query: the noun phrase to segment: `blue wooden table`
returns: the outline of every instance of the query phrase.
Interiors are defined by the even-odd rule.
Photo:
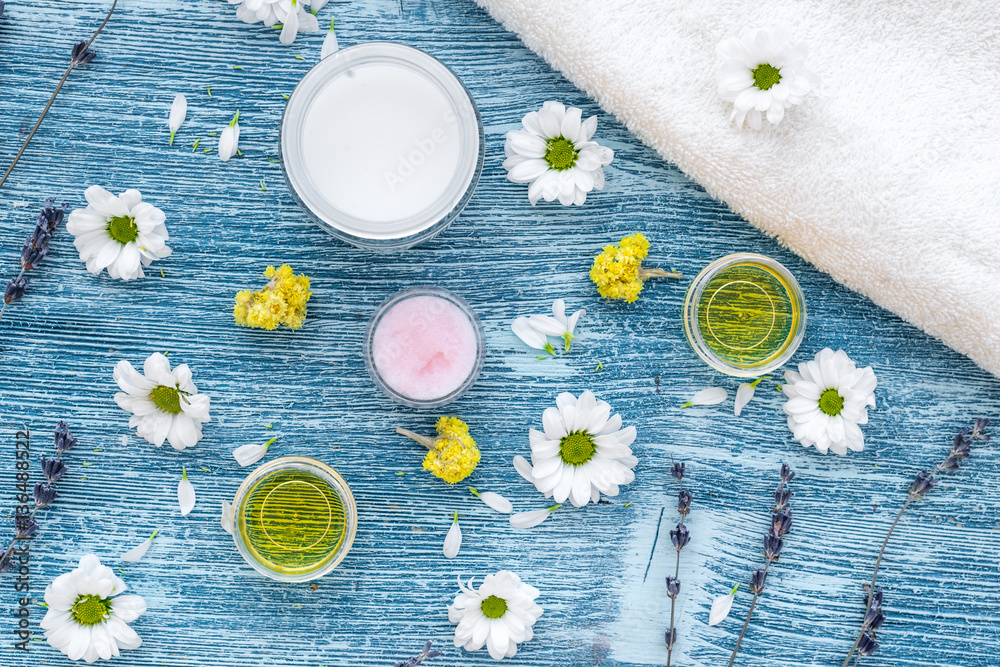
[[[223,1],[132,0],[123,3],[95,45],[99,59],[75,72],[0,198],[0,273],[6,281],[45,196],[82,208],[85,187],[135,188],[166,213],[174,254],[142,281],[122,283],[88,274],[62,228],[23,301],[9,308],[0,327],[0,505],[8,517],[15,499],[15,431],[32,429],[32,461],[51,451],[50,430],[65,418],[80,438],[57,503],[45,511],[31,549],[30,586],[37,603],[47,583],[93,551],[148,600],[149,611],[133,624],[145,643],[118,661],[126,665],[384,667],[435,640],[446,652],[430,664],[451,667],[493,664],[485,650],[471,655],[453,647],[446,608],[457,592],[456,580],[511,568],[542,591],[536,635],[509,664],[535,667],[662,665],[669,604],[662,581],[674,563],[666,532],[675,520],[670,458],[688,462],[693,542],[683,554],[676,665],[724,665],[750,601],[745,582],[727,623],[707,627],[709,603],[757,567],[779,463],[795,467],[794,527],[744,643],[738,665],[840,665],[861,620],[860,594],[881,539],[915,472],[941,459],[957,429],[1000,408],[1000,384],[965,358],[827,278],[752,228],[602,113],[597,138],[617,152],[604,191],[591,195],[583,208],[528,204],[525,188],[505,181],[502,138],[529,111],[554,98],[596,114],[601,110],[468,0],[357,0],[330,4],[318,14],[322,26],[335,14],[341,45],[389,39],[425,49],[455,69],[471,90],[483,114],[487,143],[483,178],[465,213],[444,235],[412,251],[382,257],[348,247],[325,234],[294,205],[276,164],[278,126],[286,95],[318,57],[323,34],[301,36],[290,49],[280,46],[276,30],[242,24]],[[490,347],[484,372],[475,389],[448,410],[466,419],[483,448],[482,462],[470,482],[511,497],[517,510],[539,509],[546,502],[512,470],[511,457],[529,452],[527,434],[559,392],[592,389],[638,430],[636,480],[608,503],[561,511],[532,531],[516,531],[459,485],[451,489],[422,470],[420,448],[392,433],[397,425],[429,433],[437,416],[401,408],[374,391],[361,358],[362,336],[371,310],[390,293],[418,282],[442,285],[466,296],[483,318]],[[864,452],[843,458],[807,450],[791,440],[772,379],[737,419],[729,403],[711,409],[678,409],[695,389],[738,384],[702,364],[684,341],[679,310],[688,280],[712,259],[736,251],[762,252],[784,262],[801,281],[810,313],[799,362],[828,345],[875,369],[879,383]],[[1000,455],[986,446],[905,517],[888,550],[883,570],[888,620],[879,636],[884,647],[864,665],[996,666],[999,649]],[[350,556],[317,586],[266,581],[244,563],[219,525],[219,508],[246,475],[229,454],[236,446],[263,441],[278,436],[269,455],[312,455],[339,469],[357,494],[360,528]],[[65,66],[71,45],[96,27],[109,3],[90,0],[9,0],[0,28],[0,167],[13,155]],[[213,405],[204,438],[194,450],[157,449],[133,435],[113,399],[112,367],[122,358],[137,364],[155,350],[189,366]],[[266,332],[237,328],[230,315],[235,291],[259,284],[263,268],[282,261],[312,277],[314,293],[303,330]],[[601,302],[586,273],[600,247],[636,230],[652,240],[650,263],[683,271],[684,280],[651,282],[636,305]],[[588,312],[571,355],[540,363],[508,330],[517,315],[545,312],[559,296]],[[0,579],[0,666],[65,665],[69,661],[41,640],[42,607],[32,606],[30,652],[14,649],[19,594],[9,573]],[[243,156],[224,163],[205,149],[238,109]],[[189,99],[188,119],[172,147],[167,145],[166,112],[178,91]],[[458,511],[466,538],[460,557],[447,562],[440,551],[453,511]],[[184,465],[198,492],[198,505],[185,519],[178,512],[175,489]],[[143,561],[126,565],[118,557],[157,528],[162,532]]]

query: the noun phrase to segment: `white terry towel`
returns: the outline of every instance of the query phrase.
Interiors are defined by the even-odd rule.
[[[476,0],[484,8],[639,137],[742,216],[845,285],[865,295],[958,350],[995,375],[1000,375],[1000,1],[984,0],[901,2],[897,0],[838,0],[834,2],[778,0]],[[822,85],[801,104],[788,110],[780,126],[739,130],[728,122],[731,106],[717,95],[718,42],[750,30],[780,23],[809,48],[808,67],[822,78]]]

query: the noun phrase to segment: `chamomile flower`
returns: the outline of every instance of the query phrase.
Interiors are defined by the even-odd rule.
[[[494,575],[487,575],[478,589],[473,588],[472,579],[467,587],[459,580],[460,593],[448,608],[449,620],[457,626],[453,645],[469,651],[480,650],[485,644],[491,657],[496,660],[515,656],[519,644],[533,638],[533,625],[543,612],[542,608],[534,602],[540,593],[535,587],[523,582],[517,574],[502,569]]]
[[[649,269],[642,267],[642,261],[647,257],[650,244],[643,234],[638,233],[625,237],[617,244],[607,245],[595,259],[590,272],[590,278],[598,288],[600,296],[611,299],[623,300],[630,304],[637,300],[646,280],[651,277],[665,277],[678,278],[682,277],[680,273],[670,272],[657,268]]]
[[[582,205],[590,191],[603,189],[605,182],[603,168],[612,162],[614,155],[612,150],[591,140],[597,128],[597,116],[592,116],[583,122],[581,109],[574,107],[567,108],[559,102],[546,101],[541,110],[527,113],[522,120],[523,129],[508,132],[506,136],[504,166],[508,173],[507,179],[515,183],[529,183],[528,195],[530,203],[534,206],[540,198],[550,202],[557,199],[564,205]]]
[[[396,428],[397,433],[408,437],[424,445],[428,450],[423,463],[424,468],[448,483],[453,484],[466,478],[475,470],[481,455],[475,441],[471,436],[468,425],[456,417],[441,417],[435,425],[439,436],[432,438],[420,435],[406,429]]]
[[[114,379],[123,392],[115,393],[114,400],[121,408],[132,414],[129,421],[130,428],[136,428],[136,434],[158,447],[166,441],[178,451],[195,446],[202,437],[202,424],[209,422],[210,399],[207,395],[199,394],[188,365],[182,364],[172,371],[170,363],[162,353],[153,353],[144,362],[143,373],[139,373],[127,360],[119,361],[114,370]]]
[[[602,493],[609,496],[619,495],[619,487],[634,480],[633,468],[639,462],[629,447],[636,437],[636,427],[621,428],[622,419],[619,415],[611,415],[610,404],[598,400],[588,389],[578,397],[568,393],[559,394],[556,401],[557,407],[547,408],[543,414],[543,431],[531,429],[529,433],[532,466],[531,475],[537,489],[558,503],[568,500],[575,506],[579,507],[599,500]]]
[[[48,643],[63,653],[71,660],[83,660],[89,663],[120,656],[121,649],[137,649],[142,643],[141,637],[128,625],[146,611],[146,602],[139,595],[119,595],[127,588],[126,584],[92,554],[83,557],[75,570],[57,577],[45,590],[44,596],[48,609],[40,624]]]
[[[798,372],[787,370],[782,390],[789,400],[782,406],[795,439],[805,446],[815,446],[820,453],[830,450],[842,456],[849,450],[862,451],[865,444],[860,425],[868,423],[867,407],[875,408],[874,390],[878,383],[871,367],[859,369],[844,351],[823,348],[812,361],[800,363]]]
[[[98,185],[88,187],[84,194],[88,204],[87,208],[73,210],[68,217],[66,228],[75,238],[74,243],[89,272],[98,276],[105,268],[111,278],[126,280],[144,277],[143,267],[148,267],[153,261],[169,256],[172,251],[165,243],[169,239],[163,211],[142,200],[139,190],[130,189],[117,196]]]
[[[787,109],[802,102],[807,95],[819,85],[819,78],[805,67],[807,48],[802,44],[791,44],[790,36],[785,28],[777,27],[771,30],[762,29],[749,31],[740,37],[725,40],[718,45],[717,52],[724,60],[718,75],[718,92],[723,99],[734,104],[730,119],[741,129],[745,123],[755,130],[761,130],[763,117],[776,126],[780,123]]]

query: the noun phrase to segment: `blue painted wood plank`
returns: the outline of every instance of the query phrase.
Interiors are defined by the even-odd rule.
[[[15,498],[14,432],[24,424],[35,432],[33,460],[48,451],[46,434],[58,419],[67,418],[82,441],[68,459],[74,467],[32,546],[31,582],[35,595],[88,551],[97,553],[149,602],[149,612],[134,624],[146,643],[120,662],[129,665],[386,666],[434,638],[447,652],[431,664],[447,667],[490,665],[489,655],[453,649],[446,608],[457,591],[455,580],[511,568],[542,590],[536,636],[509,664],[536,667],[665,665],[662,637],[670,612],[662,581],[674,562],[667,542],[652,543],[662,510],[661,539],[673,519],[670,458],[688,461],[693,543],[684,551],[676,665],[719,665],[727,656],[750,597],[739,596],[731,619],[717,629],[706,626],[709,603],[756,566],[779,462],[795,466],[795,527],[749,632],[738,665],[839,665],[861,618],[860,593],[882,536],[915,472],[942,457],[954,432],[978,415],[998,413],[1000,385],[972,363],[831,280],[768,240],[601,113],[598,138],[616,151],[606,188],[580,209],[528,204],[525,188],[504,180],[502,140],[526,112],[553,98],[598,114],[601,110],[468,0],[360,0],[331,3],[320,12],[321,24],[336,14],[341,45],[388,38],[425,49],[454,68],[473,92],[486,124],[487,150],[482,183],[462,217],[440,238],[402,255],[378,256],[341,245],[308,221],[289,196],[275,161],[283,97],[318,58],[321,35],[303,36],[290,49],[279,46],[276,31],[242,24],[226,2],[135,0],[123,5],[95,46],[100,59],[74,74],[11,181],[0,190],[0,272],[8,276],[43,197],[56,196],[79,208],[86,185],[139,189],[167,214],[174,254],[145,280],[127,285],[88,275],[62,229],[24,300],[10,308],[0,326],[0,505],[9,513]],[[562,510],[533,531],[516,532],[461,487],[449,488],[421,471],[419,450],[392,433],[396,425],[429,432],[435,416],[397,407],[374,392],[359,354],[367,317],[384,297],[403,286],[429,282],[451,288],[469,298],[485,322],[490,349],[482,379],[452,410],[468,421],[484,450],[475,485],[506,494],[520,511],[546,504],[509,466],[512,455],[528,453],[527,433],[559,392],[592,389],[639,431],[637,479],[608,504]],[[681,411],[677,406],[697,388],[738,384],[701,364],[683,339],[680,309],[688,279],[713,258],[738,251],[763,252],[784,262],[803,283],[811,319],[797,362],[830,345],[875,368],[879,381],[865,452],[845,458],[819,455],[791,441],[771,381],[738,419],[727,408]],[[887,621],[872,665],[985,667],[997,663],[1000,455],[987,446],[905,518],[886,556]],[[342,471],[359,500],[360,530],[351,555],[316,588],[265,581],[244,564],[218,522],[218,508],[246,474],[230,456],[232,448],[278,435],[271,455],[317,456]],[[16,150],[64,66],[70,46],[98,23],[107,3],[10,0],[0,26],[0,86],[16,93],[0,96],[0,163]],[[137,363],[157,349],[192,367],[201,390],[212,396],[212,419],[199,446],[185,453],[151,447],[127,430],[127,416],[113,404],[112,366],[121,358]],[[301,332],[258,332],[235,328],[230,316],[233,293],[256,283],[265,265],[284,261],[314,278],[309,320]],[[649,262],[682,270],[685,280],[651,283],[635,305],[601,303],[587,277],[590,260],[603,245],[637,230],[654,243]],[[588,311],[571,355],[538,363],[507,328],[514,316],[545,311],[558,296]],[[34,641],[28,654],[13,649],[17,595],[11,578],[0,579],[0,665],[68,664],[63,656],[39,641],[41,608],[31,618]],[[226,163],[189,147],[199,136],[205,148],[239,108],[244,156]],[[188,95],[190,114],[173,147],[167,147],[166,112],[176,91]],[[174,494],[182,465],[189,469],[200,500],[191,516],[180,518]],[[457,560],[443,560],[440,548],[453,511],[460,511],[466,544]],[[163,531],[145,559],[127,566],[116,558],[157,527]]]

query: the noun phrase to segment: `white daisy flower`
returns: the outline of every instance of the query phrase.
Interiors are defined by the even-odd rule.
[[[239,118],[239,111],[237,111],[228,126],[222,129],[219,140],[218,147],[219,156],[222,161],[227,161],[239,152],[238,145],[240,133]]]
[[[450,622],[458,624],[453,645],[474,652],[486,645],[491,657],[496,660],[514,656],[518,648],[517,644],[528,641],[533,637],[533,625],[543,612],[542,608],[533,601],[539,596],[539,590],[523,582],[517,574],[502,569],[496,575],[488,575],[478,589],[473,589],[471,579],[467,588],[459,581],[461,592],[448,609]]]
[[[119,595],[127,588],[126,584],[92,554],[83,556],[76,570],[59,576],[46,588],[44,596],[48,609],[40,624],[48,643],[62,652],[71,660],[84,660],[89,663],[120,656],[120,650],[138,648],[142,643],[141,637],[128,625],[146,611],[146,602],[139,595]]]
[[[283,23],[280,38],[282,44],[289,45],[293,42],[298,33],[309,33],[318,31],[318,22],[315,16],[305,10],[304,5],[309,4],[308,0],[229,0],[230,4],[239,5],[236,14],[239,19],[248,24],[260,22],[269,27]],[[312,5],[313,9],[317,10],[326,4],[327,0],[313,0]]]
[[[740,37],[724,40],[717,47],[717,52],[724,60],[718,72],[718,92],[721,97],[734,105],[730,118],[741,129],[746,121],[755,130],[761,130],[763,116],[774,125],[780,124],[786,109],[802,102],[807,95],[819,85],[819,78],[804,66],[808,49],[802,44],[791,45],[788,31],[780,26],[770,30],[762,29],[749,31]]]
[[[123,391],[115,394],[114,401],[124,410],[133,414],[128,423],[131,428],[136,428],[136,435],[159,447],[166,440],[174,449],[181,450],[195,446],[202,437],[202,424],[209,421],[210,398],[206,395],[199,394],[188,366],[184,363],[171,372],[170,363],[162,353],[155,353],[146,358],[142,375],[126,360],[119,361],[114,370],[114,379]]]
[[[552,307],[553,316],[539,315],[533,315],[529,317],[529,325],[544,335],[558,337],[564,339],[564,351],[568,352],[571,347],[571,341],[573,340],[575,327],[580,317],[586,314],[586,309],[579,309],[567,318],[565,311],[565,300],[556,298]]]
[[[455,558],[459,553],[462,541],[462,532],[459,525],[457,517],[457,512],[455,512],[451,526],[447,534],[443,547],[443,554],[446,558],[451,559]]]
[[[117,197],[100,186],[93,185],[84,192],[89,205],[85,208],[71,211],[65,229],[75,237],[74,243],[89,272],[97,276],[106,268],[111,278],[127,280],[144,277],[143,267],[170,255],[172,250],[165,244],[169,237],[163,211],[142,200],[139,190],[129,189]]]
[[[547,408],[543,414],[543,433],[531,428],[529,435],[532,457],[532,478],[537,489],[560,504],[569,499],[574,506],[579,507],[599,500],[601,493],[610,496],[618,495],[619,487],[634,480],[633,468],[638,462],[629,446],[636,438],[636,427],[621,428],[621,416],[611,415],[609,403],[599,401],[588,389],[578,398],[568,393],[559,394],[556,401],[557,407]]]
[[[875,408],[874,390],[878,383],[871,367],[859,369],[844,351],[825,348],[819,352],[812,361],[800,363],[798,372],[787,370],[782,390],[789,400],[782,406],[795,439],[805,446],[815,446],[819,452],[826,453],[828,449],[842,456],[849,450],[863,451],[864,439],[859,425],[868,423],[867,407]]]
[[[680,408],[715,405],[725,401],[728,395],[726,390],[721,387],[712,387],[698,391],[686,402]]]
[[[533,206],[540,198],[550,202],[558,198],[563,205],[582,205],[590,191],[603,189],[605,182],[603,168],[613,161],[614,151],[591,140],[597,128],[597,116],[592,116],[583,122],[581,109],[574,107],[567,108],[559,102],[546,101],[541,110],[527,113],[522,120],[523,129],[508,132],[506,136],[504,166],[508,173],[507,179],[515,183],[529,183],[528,199]]]
[[[179,93],[175,97],[172,103],[168,120],[168,125],[170,132],[170,137],[169,142],[171,146],[174,141],[175,135],[186,118],[187,106],[187,101],[185,96]]]

